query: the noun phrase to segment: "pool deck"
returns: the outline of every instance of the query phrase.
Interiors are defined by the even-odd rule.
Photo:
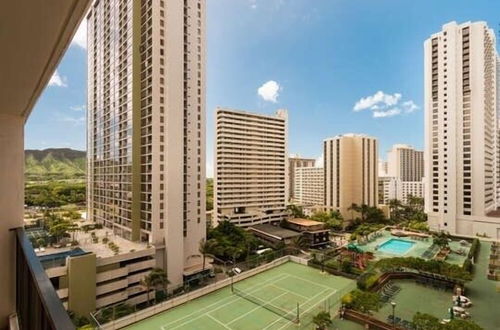
[[[383,230],[381,236],[370,242],[362,245],[356,244],[360,249],[366,252],[373,252],[375,257],[379,259],[395,257],[417,257],[421,258],[424,253],[432,244],[432,238],[425,240],[414,240],[408,237],[401,237],[393,236],[390,232]],[[394,254],[384,251],[374,249],[391,239],[399,239],[416,243],[405,253],[403,254]],[[454,251],[463,248],[466,252],[464,256],[451,252],[445,261],[452,264],[462,265],[471,246],[462,247],[458,241],[452,241],[449,245],[453,252]]]

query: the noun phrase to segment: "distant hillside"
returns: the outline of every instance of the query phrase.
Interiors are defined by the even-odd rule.
[[[52,149],[38,150],[25,150],[25,177],[26,181],[68,180],[69,179],[85,179],[86,163],[86,152],[67,148],[50,148]]]

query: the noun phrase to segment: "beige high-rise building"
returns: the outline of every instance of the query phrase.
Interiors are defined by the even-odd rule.
[[[330,209],[339,210],[343,215],[345,219],[350,219],[351,215],[348,209],[353,203],[360,205],[365,204],[371,206],[377,206],[378,200],[378,143],[377,139],[369,136],[356,134],[345,134],[324,140],[323,148],[324,164],[324,205]]]
[[[416,182],[421,181],[424,175],[424,164],[423,151],[419,151],[408,145],[402,144],[395,144],[388,153],[387,168],[387,175],[391,177],[395,177],[404,182],[411,181]]]
[[[149,242],[157,248],[156,258],[157,266],[166,269],[169,280],[176,285],[197,271],[202,259],[198,251],[199,243],[205,236],[205,0],[156,0],[148,1],[126,0],[102,0],[95,2],[88,16],[88,218],[113,229],[114,233],[128,240]]]
[[[295,179],[296,171],[295,173],[296,168],[305,167],[314,167],[316,159],[307,158],[303,158],[298,155],[290,155],[288,159],[288,163],[289,161],[287,176],[289,184],[289,191],[287,201],[289,201],[293,199],[297,199],[295,185]]]
[[[295,193],[294,202],[303,205],[311,205],[318,206],[323,205],[324,193],[324,173],[323,168],[315,167],[299,167],[295,169]]]
[[[491,237],[500,238],[500,218],[490,217],[497,208],[497,176],[498,157],[496,152],[498,144],[497,136],[498,128],[496,96],[497,89],[495,35],[485,22],[480,22],[459,24],[452,22],[444,25],[442,31],[434,34],[425,41],[425,153],[426,205],[430,227],[435,230],[443,230],[458,234],[473,235],[485,233]]]
[[[214,215],[218,222],[227,220],[237,225],[246,227],[252,225],[280,221],[287,217],[286,205],[288,185],[287,176],[288,165],[287,140],[287,110],[278,110],[275,115],[265,115],[229,109],[218,108],[216,112],[216,131],[214,189]]]

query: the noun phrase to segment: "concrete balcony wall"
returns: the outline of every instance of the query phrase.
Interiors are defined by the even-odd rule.
[[[24,188],[24,117],[20,116],[5,114],[1,113],[4,109],[0,109],[0,209],[0,264],[2,269],[0,272],[0,292],[2,292],[2,298],[0,302],[0,329],[7,327],[8,320],[8,316],[15,312],[15,247],[15,233],[9,229],[23,226]]]
[[[49,278],[60,277],[66,275],[67,275],[67,268],[66,266],[62,266],[60,267],[56,267],[47,269],[46,272],[46,273]]]

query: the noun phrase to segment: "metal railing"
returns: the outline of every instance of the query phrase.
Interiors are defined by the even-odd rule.
[[[75,328],[71,320],[46,273],[34,251],[32,246],[23,228],[15,228],[16,238],[16,306],[19,323],[21,329],[37,330],[74,330]]]

